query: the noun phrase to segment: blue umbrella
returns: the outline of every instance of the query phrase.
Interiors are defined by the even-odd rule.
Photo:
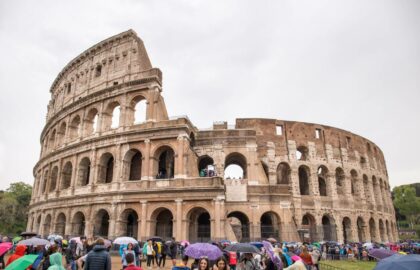
[[[194,258],[198,259],[196,258],[206,257],[210,260],[215,260],[217,259],[223,255],[221,250],[216,246],[208,243],[196,243],[188,246],[185,250],[185,255]]]
[[[389,257],[378,262],[378,263],[374,269],[375,270],[396,270],[394,269],[403,270],[409,270],[420,269],[420,255],[414,255],[416,254],[408,255],[402,255],[396,254]]]

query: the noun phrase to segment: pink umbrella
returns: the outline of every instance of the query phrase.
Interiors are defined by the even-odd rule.
[[[183,242],[182,240],[180,244],[183,246],[190,245],[190,244],[187,240],[183,240]]]
[[[301,260],[301,257],[300,257],[296,255],[295,255],[290,258],[294,261],[298,261]]]
[[[3,242],[5,243],[0,243],[0,256],[1,256],[6,253],[6,252],[12,248],[13,244],[10,242]]]

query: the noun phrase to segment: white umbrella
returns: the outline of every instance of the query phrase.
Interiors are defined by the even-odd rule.
[[[113,242],[113,244],[117,244],[121,245],[124,244],[126,245],[130,243],[134,244],[138,244],[138,241],[135,239],[131,237],[120,237],[116,238]]]
[[[46,238],[49,240],[63,240],[63,237],[61,235],[53,234],[51,235],[50,235]]]
[[[33,246],[37,246],[48,245],[51,243],[47,240],[35,237],[28,239],[19,241],[18,244],[18,245]]]

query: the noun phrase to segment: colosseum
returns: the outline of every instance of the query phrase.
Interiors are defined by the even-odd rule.
[[[384,242],[397,240],[396,222],[384,156],[379,147],[367,139],[347,131],[324,125],[274,119],[247,118],[237,119],[233,127],[224,122],[214,122],[212,128],[200,130],[186,117],[169,117],[162,94],[162,72],[152,66],[142,41],[133,30],[128,30],[94,45],[69,62],[57,76],[50,89],[51,95],[45,125],[40,137],[41,147],[40,158],[34,168],[34,185],[29,212],[27,231],[34,231],[43,236],[55,233],[65,236],[85,235],[89,237],[102,236],[111,239],[124,235],[143,240],[156,235],[165,238],[174,237],[178,240],[202,241],[227,239],[244,242],[273,237],[283,241],[371,241]]]

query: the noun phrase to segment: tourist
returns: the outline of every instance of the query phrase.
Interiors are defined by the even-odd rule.
[[[237,253],[235,252],[228,252],[229,261],[229,265],[231,270],[235,270],[236,269],[237,261]]]
[[[319,262],[321,255],[319,250],[315,245],[312,252],[311,253],[311,254],[313,265],[316,270],[319,270]]]
[[[244,253],[240,263],[240,270],[255,270],[259,269],[259,268],[255,262],[253,258],[252,253]]]
[[[169,254],[168,254],[172,261],[173,266],[177,265],[176,264],[176,260],[178,249],[177,244],[174,237],[173,236],[170,244],[169,247]]]
[[[302,260],[303,262],[306,266],[307,270],[311,270],[312,264],[313,266],[312,258],[311,254],[308,252],[308,248],[305,246],[303,246],[302,251],[299,256]]]
[[[168,253],[168,245],[164,243],[162,243],[161,246],[161,256],[159,262],[159,266],[165,267],[166,259],[166,257]]]
[[[199,268],[199,260],[200,259],[196,258],[191,265],[191,270],[198,270]]]
[[[301,259],[297,259],[292,265],[288,267],[283,269],[284,270],[305,270],[309,269],[307,267]]]
[[[65,257],[67,265],[71,267],[69,268],[72,270],[76,270],[77,267],[76,262],[76,257],[77,243],[73,240],[71,240],[69,244],[69,246],[66,250],[65,255],[66,255]]]
[[[126,248],[123,249],[122,260],[123,269],[124,269],[128,266],[128,262],[126,258],[128,254],[132,254],[134,259],[135,257],[135,253],[133,248],[134,248],[133,244],[131,243],[129,243]],[[135,266],[137,266],[136,264]]]
[[[111,270],[111,259],[104,244],[104,239],[99,237],[96,241],[92,251],[87,255],[85,265],[85,270]]]
[[[147,261],[147,266],[150,270],[151,266],[151,264],[152,262],[154,267],[154,252],[152,240],[149,240],[147,243],[146,249]]]
[[[161,243],[156,241],[153,244],[154,256],[155,262],[156,260],[156,265],[157,265],[159,269],[160,267],[161,251]]]
[[[209,270],[209,262],[207,258],[200,258],[198,262],[198,270]]]
[[[221,257],[217,259],[214,266],[213,265],[214,270],[228,270],[228,266],[226,261],[224,257]]]
[[[26,252],[27,247],[23,245],[17,245],[15,252],[15,253],[10,256],[6,264],[6,266],[13,262],[15,260],[25,255],[25,250]]]
[[[125,256],[125,260],[127,264],[125,268],[122,269],[129,270],[142,270],[142,268],[137,266],[136,267],[135,260],[135,255],[132,253],[127,253]]]
[[[65,270],[65,269],[62,264],[62,256],[60,252],[55,252],[49,256],[50,265],[48,268],[48,270]],[[74,269],[76,269],[75,267]]]

